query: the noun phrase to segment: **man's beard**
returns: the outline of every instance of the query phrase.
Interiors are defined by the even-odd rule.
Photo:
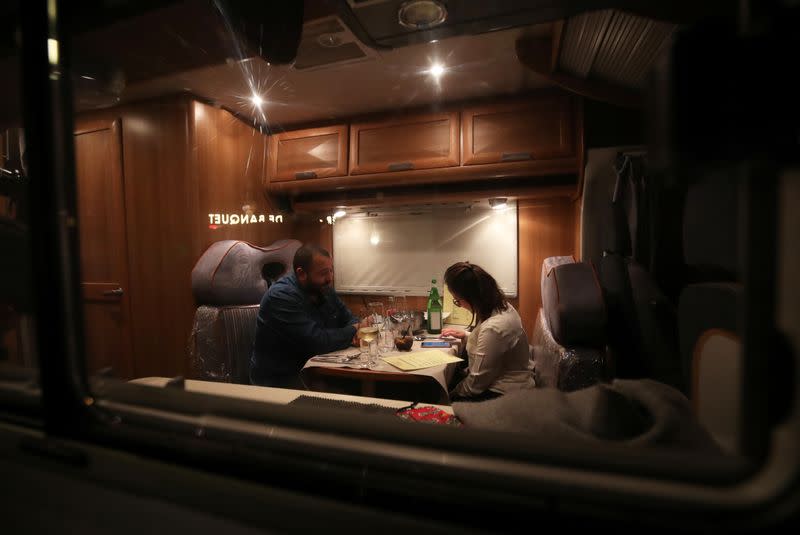
[[[312,296],[316,298],[323,298],[325,294],[332,288],[332,284],[321,285],[317,285],[307,281],[303,289],[307,293]]]

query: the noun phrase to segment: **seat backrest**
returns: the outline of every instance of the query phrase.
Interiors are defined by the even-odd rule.
[[[654,276],[658,255],[656,251],[668,238],[658,227],[661,211],[670,208],[663,205],[662,189],[647,175],[646,154],[619,152],[613,167],[616,173],[616,184],[608,199],[610,219],[605,221],[594,221],[595,225],[606,227],[606,247],[600,260],[599,272],[608,311],[608,338],[615,365],[614,376],[622,378],[649,378],[668,384],[685,392],[686,386],[681,370],[677,330],[677,314],[675,306],[663,293]]]
[[[193,377],[204,380],[249,384],[249,362],[255,335],[256,320],[260,302],[269,285],[291,269],[294,254],[303,243],[292,239],[283,239],[263,248],[239,240],[227,240],[216,242],[207,249],[197,262],[192,272],[192,287],[197,307],[192,330],[189,349]]]
[[[739,212],[740,208],[738,182],[727,176],[720,174],[703,178],[690,185],[687,192],[684,213],[683,239],[684,259],[695,282],[686,285],[680,295],[678,308],[680,343],[684,374],[689,380],[689,396],[698,419],[707,428],[722,447],[729,451],[737,451],[740,437],[741,387],[743,364],[740,317],[744,304],[744,287],[740,280],[739,259]]]
[[[589,263],[576,263],[573,257],[551,257],[544,260],[542,270],[542,297],[543,305],[539,312],[533,334],[534,377],[538,386],[551,386],[566,391],[577,390],[607,379],[607,361],[605,357],[606,331],[606,314],[602,294],[593,265]]]

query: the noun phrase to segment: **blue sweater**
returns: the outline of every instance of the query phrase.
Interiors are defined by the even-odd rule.
[[[349,347],[356,332],[355,324],[359,321],[347,308],[332,289],[326,290],[319,304],[312,302],[308,295],[299,285],[296,276],[292,273],[282,278],[271,286],[262,299],[257,319],[256,333],[251,361],[251,381],[255,384],[263,384],[268,378],[278,376],[297,375],[307,360],[312,356]]]

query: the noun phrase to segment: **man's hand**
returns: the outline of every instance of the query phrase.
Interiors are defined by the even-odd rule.
[[[360,347],[360,343],[359,330],[364,327],[367,327],[373,325],[374,321],[373,317],[371,315],[363,318],[359,323],[354,325],[356,327],[356,331],[352,341],[352,345],[356,347]]]

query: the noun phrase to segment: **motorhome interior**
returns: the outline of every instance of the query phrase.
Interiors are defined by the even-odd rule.
[[[169,527],[208,519],[213,529],[284,531],[369,529],[504,532],[535,521],[692,531],[782,529],[800,515],[798,311],[798,104],[784,59],[797,51],[797,2],[698,2],[386,0],[67,2],[38,0],[0,5],[0,427],[3,519],[38,512],[26,533],[62,526],[94,532],[147,527],[136,499],[154,500]],[[297,315],[275,330],[266,318],[288,317],[277,290],[290,284],[317,314],[335,299],[354,318],[343,350],[299,334]],[[261,339],[274,336],[302,358],[285,385],[257,372]],[[504,305],[484,315],[485,286],[471,295],[447,268],[461,263],[492,275]],[[525,355],[513,373],[492,377],[491,356]],[[514,315],[521,343],[491,321],[501,312]],[[329,285],[316,289],[310,266],[328,263]],[[464,381],[485,382],[483,394],[464,398]],[[100,506],[118,511],[117,519],[89,514]],[[312,264],[298,260],[309,245]]]

